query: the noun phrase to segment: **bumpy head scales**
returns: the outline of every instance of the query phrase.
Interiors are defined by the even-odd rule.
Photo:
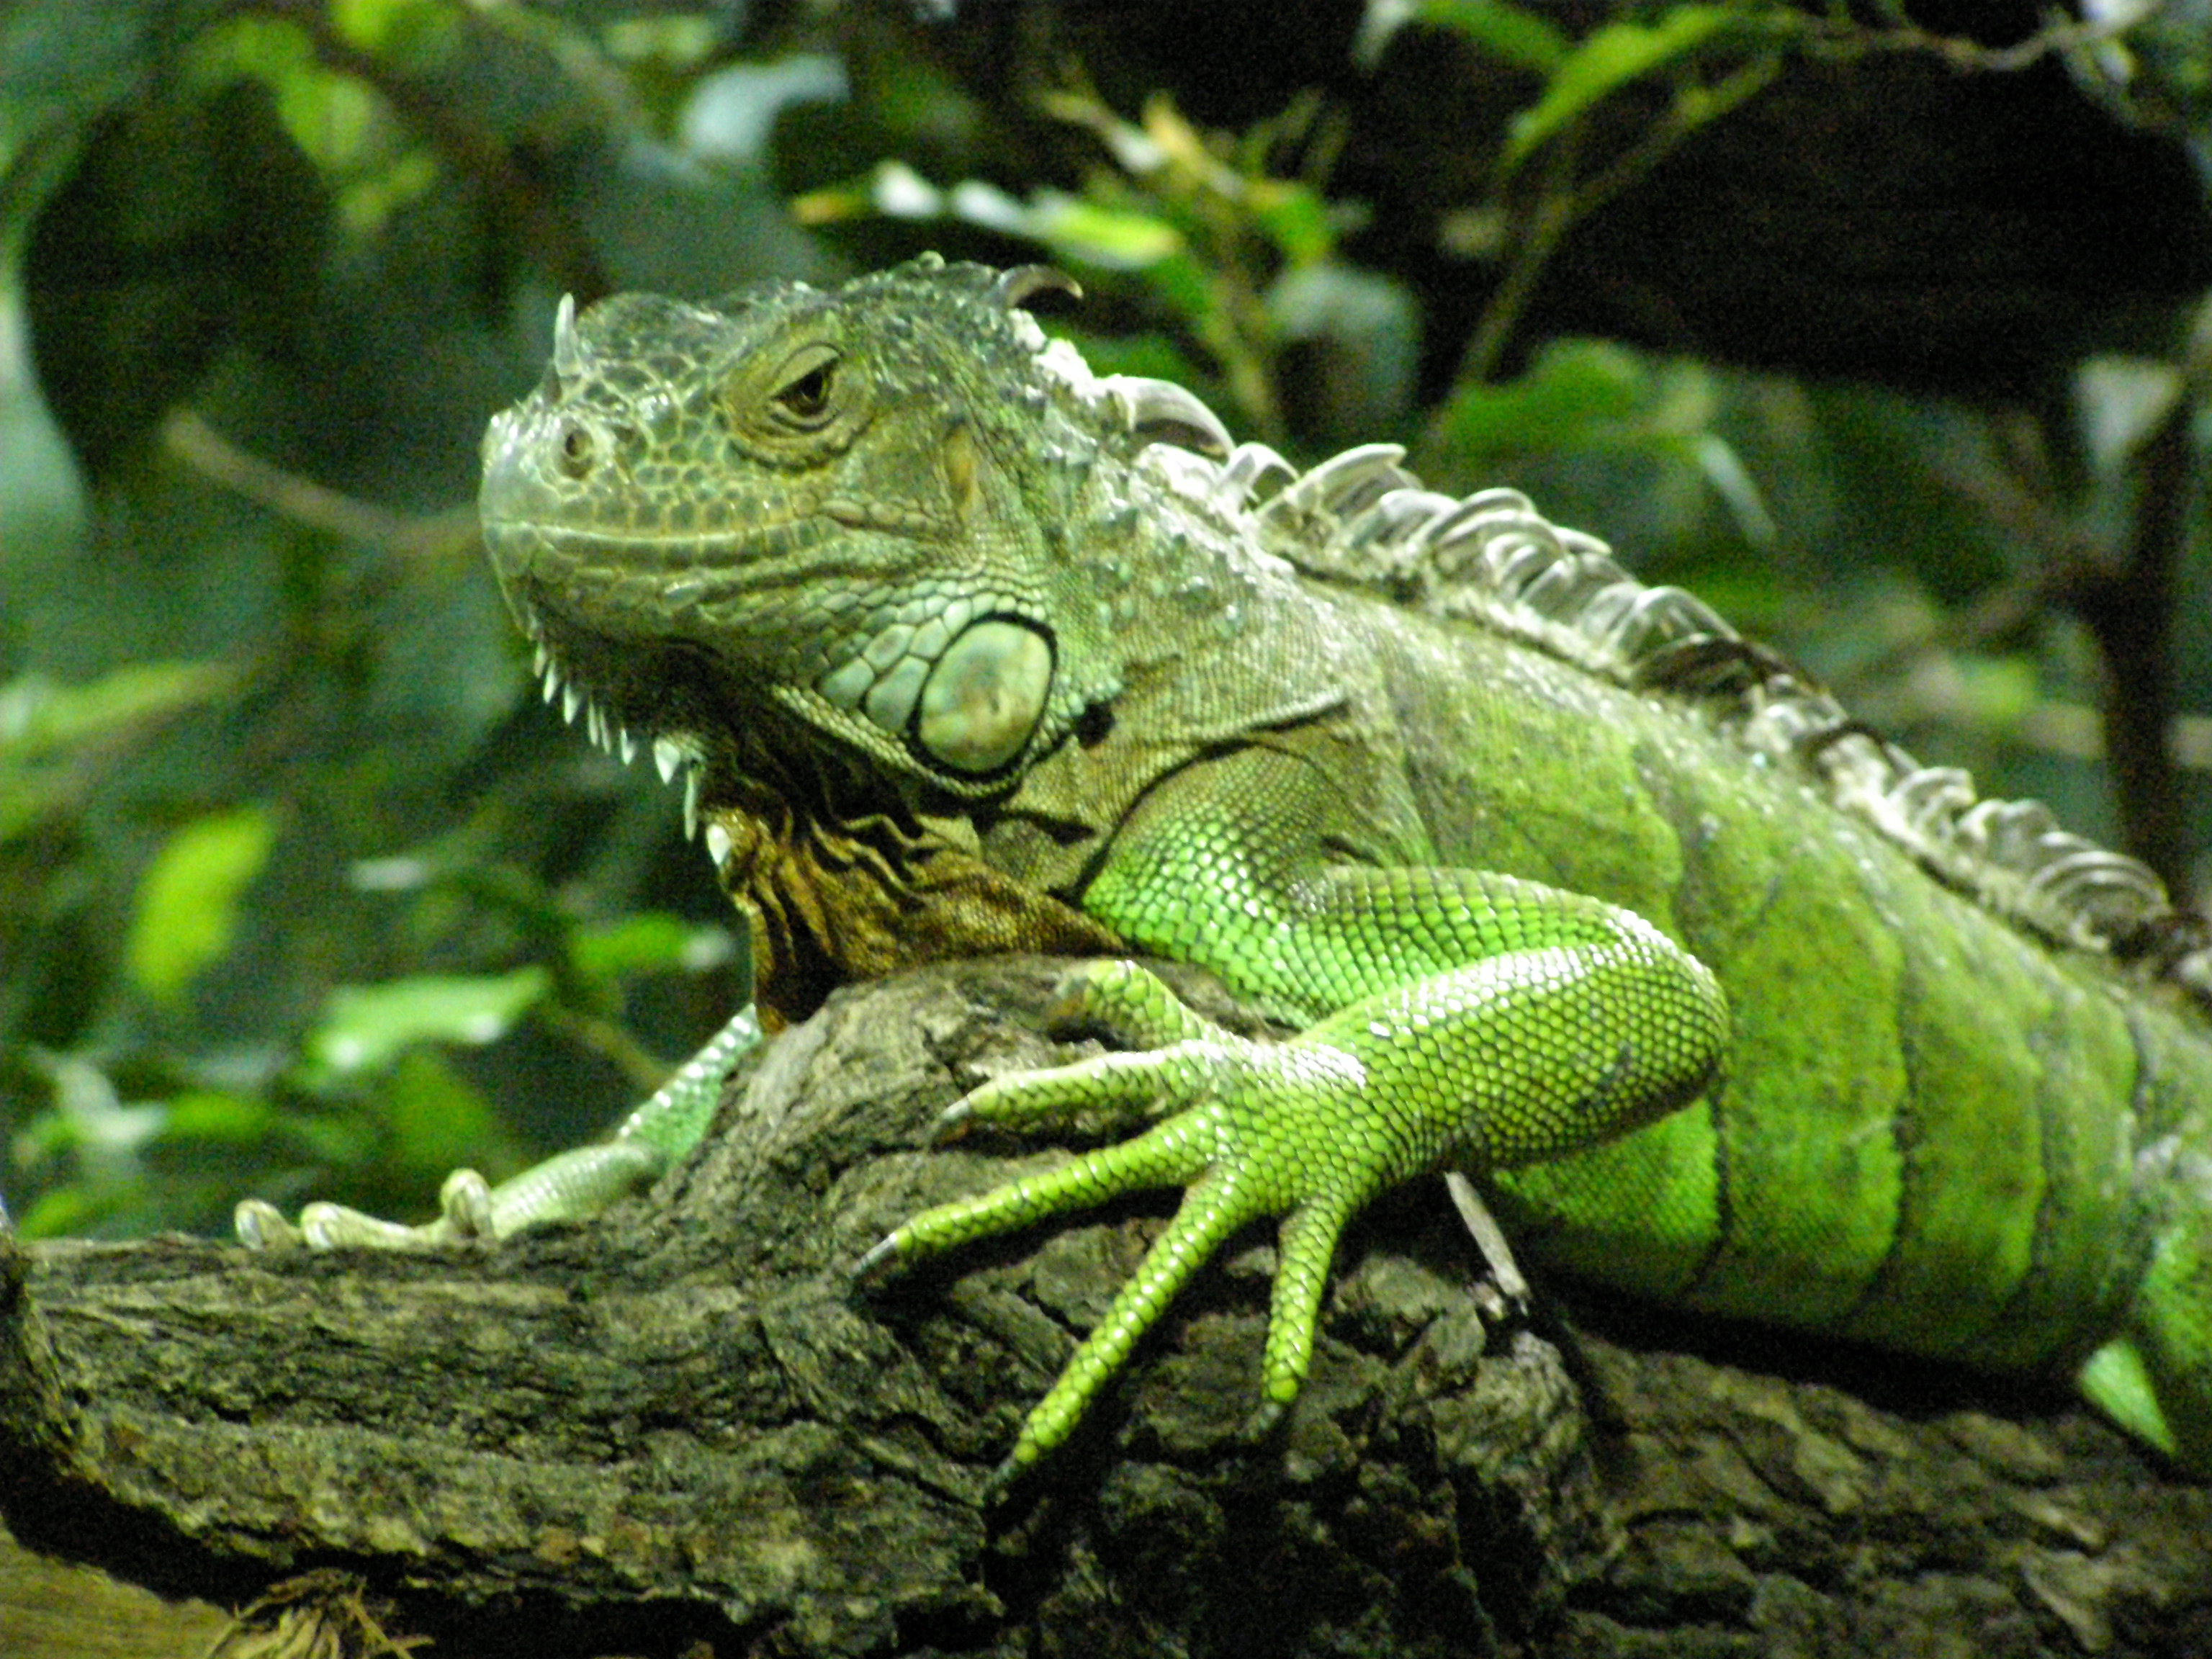
[[[1103,453],[1126,459],[1163,438],[1226,453],[1228,434],[1200,400],[1164,382],[1073,375],[1020,307],[1043,293],[1080,291],[1061,274],[1036,265],[1002,272],[927,258],[823,292],[790,283],[701,306],[644,295],[617,295],[582,313],[562,302],[549,372],[536,391],[490,424],[481,502],[487,544],[512,609],[537,644],[546,689],[612,749],[635,750],[636,732],[688,761],[733,738],[749,769],[800,746],[834,753],[916,790],[975,799],[1000,793],[1119,683],[1091,578],[1055,538],[1060,506]]]

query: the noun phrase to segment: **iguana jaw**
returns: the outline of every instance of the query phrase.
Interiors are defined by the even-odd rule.
[[[488,491],[485,530],[511,610],[532,645],[545,698],[585,724],[594,742],[628,760],[646,740],[693,756],[727,749],[743,776],[783,775],[794,747],[815,751],[809,763],[881,778],[884,793],[914,802],[981,800],[1006,793],[1042,734],[1055,667],[1054,635],[1026,595],[1002,591],[946,591],[928,584],[884,585],[862,604],[842,603],[830,617],[787,614],[758,629],[718,625],[718,612],[805,612],[773,592],[727,597],[735,584],[702,575],[695,586],[723,588],[720,603],[627,604],[641,577],[614,564],[586,568],[570,556],[575,538],[564,532],[493,517]]]

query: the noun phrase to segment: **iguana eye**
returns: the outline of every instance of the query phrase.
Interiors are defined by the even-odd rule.
[[[830,347],[817,347],[799,355],[788,367],[787,376],[771,400],[778,412],[788,421],[807,429],[822,425],[830,410],[839,357]]]

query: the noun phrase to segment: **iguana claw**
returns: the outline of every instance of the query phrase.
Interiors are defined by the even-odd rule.
[[[296,1226],[265,1200],[248,1199],[237,1205],[233,1219],[238,1238],[249,1249],[269,1249],[305,1247],[319,1249],[364,1247],[392,1249],[424,1249],[494,1238],[499,1235],[492,1189],[477,1171],[464,1169],[452,1171],[441,1188],[441,1216],[434,1221],[416,1225],[393,1223],[338,1204],[321,1200],[303,1206]]]

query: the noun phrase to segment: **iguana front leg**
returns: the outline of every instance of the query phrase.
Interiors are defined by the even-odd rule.
[[[604,1142],[558,1152],[495,1188],[472,1170],[456,1170],[441,1185],[440,1217],[420,1225],[395,1223],[335,1203],[319,1201],[304,1206],[296,1226],[265,1200],[248,1199],[236,1206],[234,1225],[240,1242],[252,1249],[369,1247],[388,1249],[428,1249],[477,1239],[499,1238],[537,1223],[586,1218],[651,1183],[696,1145],[708,1127],[732,1065],[761,1040],[761,1026],[750,1004],[732,1018]]]
[[[1321,987],[1335,1009],[1280,1044],[1241,1039],[1188,1012],[1158,979],[1127,963],[1101,965],[1083,981],[1084,1012],[1146,1047],[990,1082],[951,1108],[946,1120],[1025,1127],[1100,1109],[1170,1114],[1135,1138],[1079,1156],[1064,1167],[919,1214],[874,1248],[863,1269],[933,1253],[1141,1188],[1182,1184],[1179,1212],[1021,1431],[1007,1468],[1034,1462],[1061,1442],[1182,1285],[1225,1239],[1254,1219],[1284,1216],[1262,1373],[1262,1425],[1294,1400],[1307,1372],[1328,1266],[1344,1224],[1376,1194],[1416,1174],[1454,1164],[1479,1172],[1552,1158],[1631,1130],[1690,1101],[1709,1084],[1727,1042],[1726,1003],[1711,972],[1639,916],[1595,900],[1500,875],[1445,869],[1334,868],[1273,889],[1233,855],[1233,834],[1209,852],[1206,876],[1231,922],[1185,950],[1250,995]],[[1114,925],[1143,941],[1148,892],[1170,908],[1191,903],[1188,882],[1164,886],[1139,876],[1122,889]]]

